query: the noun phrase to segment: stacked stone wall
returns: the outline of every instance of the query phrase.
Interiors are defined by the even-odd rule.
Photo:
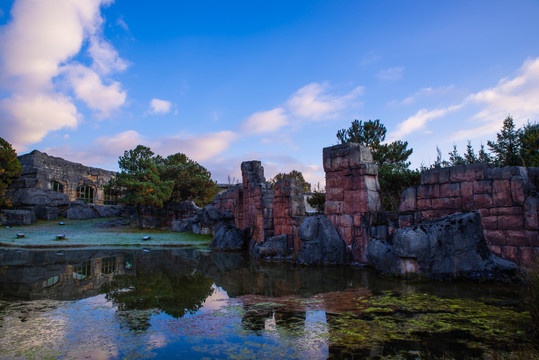
[[[288,248],[297,253],[301,246],[297,233],[298,228],[305,217],[305,205],[303,191],[301,182],[296,179],[286,179],[276,183],[273,196],[273,213],[274,235],[287,235],[288,243]]]
[[[234,219],[235,226],[241,229],[245,228],[244,227],[243,206],[243,184],[237,184],[232,187],[228,188],[225,192],[220,193],[216,195],[214,200],[213,205],[221,212],[233,215]]]
[[[477,210],[480,214],[484,235],[491,251],[495,254],[509,260],[519,263],[529,263],[534,254],[539,254],[538,219],[539,200],[537,194],[538,168],[513,167],[493,168],[480,163],[471,165],[437,169],[424,172],[421,178],[421,185],[404,190],[400,207],[399,223],[400,227],[416,224],[422,221],[442,217],[458,212]]]
[[[81,185],[90,185],[94,190],[94,197],[93,202],[98,205],[104,204],[104,192],[103,187],[114,177],[116,173],[111,171],[85,166],[81,164],[68,161],[61,158],[50,156],[44,153],[35,150],[30,153],[18,157],[23,169],[21,177],[14,182],[11,187],[12,189],[35,188],[45,190],[51,190],[51,181],[55,181],[63,185],[63,191],[68,197],[71,202],[77,200],[77,187]]]
[[[367,263],[366,252],[367,243],[370,236],[369,230],[371,219],[371,214],[380,211],[381,206],[379,197],[378,168],[374,163],[370,149],[358,144],[348,143],[323,149],[323,163],[326,174],[326,191],[325,214],[336,228],[340,236],[345,242],[353,260],[362,263]]]

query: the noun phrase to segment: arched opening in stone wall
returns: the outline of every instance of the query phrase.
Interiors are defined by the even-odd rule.
[[[79,266],[76,266],[73,270],[73,279],[76,280],[83,280],[87,278],[91,275],[91,261],[88,260],[83,263]]]
[[[51,190],[62,193],[64,193],[64,185],[61,183],[55,180],[52,180],[50,183]]]
[[[77,189],[77,200],[79,200],[83,201],[87,203],[93,203],[94,201],[94,190],[91,186],[87,185],[80,185]]]

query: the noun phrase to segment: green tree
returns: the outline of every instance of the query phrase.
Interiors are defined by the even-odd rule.
[[[12,180],[19,177],[22,171],[21,165],[17,157],[17,152],[13,149],[11,144],[2,138],[0,138],[0,206],[12,206],[9,200],[5,198],[5,194],[8,187]]]
[[[383,143],[386,136],[387,130],[383,124],[378,120],[364,122],[357,120],[353,121],[348,129],[342,129],[338,131],[336,136],[341,143],[354,142],[370,147],[372,151],[374,161],[379,167],[379,179],[381,190],[381,201],[383,210],[395,210],[398,206],[400,202],[400,196],[405,187],[418,185],[420,180],[420,175],[419,171],[409,169],[410,162],[408,160],[414,149],[408,149],[408,142],[399,140],[386,144]]]
[[[156,159],[153,157],[154,153],[147,147],[139,145],[134,149],[124,152],[124,155],[119,158],[119,166],[122,171],[109,183],[109,186],[119,189],[123,195],[119,200],[129,205],[135,205],[137,210],[138,225],[141,230],[143,227],[142,206],[162,207],[165,201],[169,200],[172,193],[174,182],[169,180],[161,180]]]
[[[292,172],[286,173],[279,173],[269,181],[272,185],[273,186],[279,181],[286,179],[296,179],[300,181],[302,185],[303,192],[307,192],[306,193],[311,191],[311,184],[304,179],[303,175],[300,171],[294,170],[290,171]]]
[[[453,151],[449,153],[449,166],[465,165],[467,162],[465,158],[463,158],[458,152],[457,147],[454,143],[453,147]]]
[[[211,180],[211,173],[205,168],[182,153],[176,153],[165,158],[157,157],[161,179],[167,181],[172,181],[174,185],[170,201],[181,201],[188,200],[193,201],[199,206],[203,206],[212,202],[218,190],[215,182]]]
[[[532,124],[528,122],[522,129],[520,135],[520,142],[521,146],[520,153],[522,161],[524,166],[533,167],[539,167],[539,123],[536,122]]]
[[[317,184],[317,185],[314,189],[312,196],[307,199],[307,203],[312,207],[319,213],[323,213],[324,212],[325,202],[325,191],[324,193],[322,188],[321,190],[320,184]]]
[[[486,152],[483,144],[481,144],[480,149],[478,156],[478,161],[479,163],[492,164],[493,162],[493,160],[491,156],[488,152]]]
[[[512,116],[508,116],[503,122],[503,126],[501,132],[497,134],[497,141],[488,141],[487,144],[493,153],[495,157],[494,161],[497,166],[518,166],[522,165],[522,160],[520,156],[520,149],[521,145],[520,142],[521,130],[517,130],[516,131]]]

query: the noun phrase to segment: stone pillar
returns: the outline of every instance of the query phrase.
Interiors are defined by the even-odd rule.
[[[252,239],[256,242],[262,242],[268,237],[273,236],[273,192],[266,182],[264,176],[264,171],[260,161],[249,161],[241,163],[243,192],[243,215],[242,228],[251,228],[252,232]]]
[[[367,243],[369,236],[370,218],[369,213],[380,211],[381,207],[379,196],[378,167],[374,164],[372,154],[369,148],[355,143],[348,143],[329,147],[323,149],[323,163],[326,174],[326,191],[325,214],[334,225],[341,237],[345,242],[353,260],[360,263],[367,263],[366,254]]]
[[[284,234],[287,235],[289,249],[293,249],[294,252],[298,252],[301,246],[297,234],[297,230],[304,218],[306,213],[302,185],[300,181],[296,179],[284,179],[275,184],[273,199],[273,214],[274,232],[275,236]]]

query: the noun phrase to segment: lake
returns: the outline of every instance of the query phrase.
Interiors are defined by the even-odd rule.
[[[35,250],[11,248],[0,250],[0,359],[254,359],[290,359],[365,358],[398,359],[443,358],[500,358],[512,356],[523,359],[538,356],[530,332],[531,320],[523,305],[520,286],[494,283],[403,281],[379,276],[367,268],[341,267],[299,267],[289,263],[255,262],[239,253],[214,253],[194,248],[95,247],[97,248]]]

